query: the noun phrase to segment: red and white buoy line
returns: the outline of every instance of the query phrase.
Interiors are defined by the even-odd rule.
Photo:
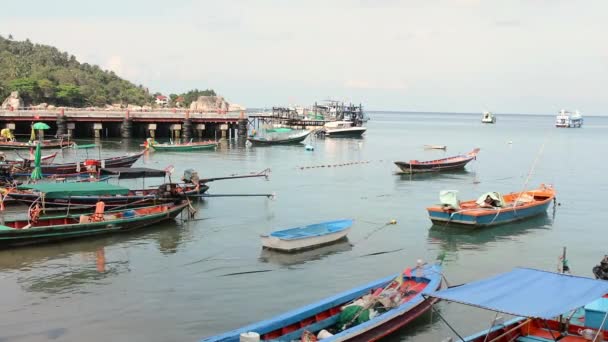
[[[298,166],[297,168],[301,170],[310,169],[325,168],[340,167],[357,165],[368,164],[372,162],[368,160],[366,161],[357,161],[340,163],[332,164],[326,164],[307,166]]]

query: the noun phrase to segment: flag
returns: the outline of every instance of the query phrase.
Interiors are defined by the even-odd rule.
[[[408,268],[404,270],[404,274],[408,277],[412,277],[411,268],[408,267]]]

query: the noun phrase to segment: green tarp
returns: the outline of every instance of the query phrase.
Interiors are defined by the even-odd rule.
[[[74,144],[74,148],[77,149],[85,149],[94,148],[98,146],[99,145],[93,144],[88,144],[78,145]]]
[[[117,195],[126,195],[130,192],[128,188],[123,187],[101,182],[82,182],[78,183],[47,183],[22,185],[17,188],[20,190],[32,190],[44,193],[46,198],[58,198],[74,196]]]

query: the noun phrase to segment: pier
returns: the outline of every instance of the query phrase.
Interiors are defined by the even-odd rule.
[[[132,111],[127,109],[115,110],[98,110],[65,108],[51,110],[31,109],[0,110],[0,128],[9,128],[17,134],[29,134],[31,122],[44,122],[51,126],[50,133],[55,131],[59,134],[69,134],[74,138],[114,138],[118,137],[127,138],[166,137],[188,140],[192,138],[210,139],[233,138],[246,135],[248,116],[243,112],[198,112],[182,109],[158,109],[150,111]]]

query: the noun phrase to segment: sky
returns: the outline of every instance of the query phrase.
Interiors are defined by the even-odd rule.
[[[608,31],[608,1],[516,0],[431,0],[409,1],[385,0],[355,0],[157,1],[106,0],[102,1],[62,0],[46,1],[21,0],[4,3],[0,12],[0,35],[54,46],[76,56],[79,61],[100,65],[135,83],[166,94],[211,88],[231,102],[252,108],[293,105],[309,105],[317,101],[333,99],[363,104],[368,110],[394,110],[443,112],[554,113],[563,108],[593,115],[608,114],[608,41],[605,36]]]

